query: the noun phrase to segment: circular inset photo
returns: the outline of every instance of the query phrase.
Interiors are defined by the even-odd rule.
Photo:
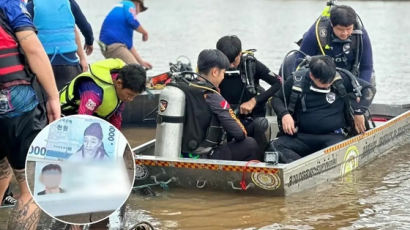
[[[133,154],[123,134],[110,123],[97,117],[85,115],[74,115],[61,118],[45,127],[36,137],[31,145],[27,156],[26,167],[26,175],[28,186],[35,201],[44,212],[60,221],[76,225],[88,224],[97,222],[107,217],[124,204],[131,192],[135,174],[135,166]]]

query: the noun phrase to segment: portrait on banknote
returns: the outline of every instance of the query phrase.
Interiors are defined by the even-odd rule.
[[[116,128],[106,121],[92,117],[80,116],[69,116],[51,124],[37,136],[30,149],[28,156],[30,159],[35,158],[62,160],[114,160],[122,156],[127,143],[125,139]]]

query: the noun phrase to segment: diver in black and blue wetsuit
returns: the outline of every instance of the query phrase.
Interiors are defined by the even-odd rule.
[[[368,34],[362,24],[360,19],[352,8],[344,5],[338,6],[331,6],[330,11],[325,10],[321,17],[314,23],[308,31],[304,34],[300,49],[304,53],[311,56],[321,54],[331,56],[334,60],[337,67],[345,69],[351,72],[357,77],[374,85],[373,67],[372,48]],[[297,56],[301,57],[301,53]]]

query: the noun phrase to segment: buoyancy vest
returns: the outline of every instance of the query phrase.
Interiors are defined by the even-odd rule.
[[[72,13],[69,0],[33,0],[34,10],[34,17],[33,21],[38,30],[38,36],[47,54],[51,55],[56,54],[62,54],[77,51],[77,46],[75,40],[75,19]]]
[[[255,83],[256,65],[256,59],[254,56],[254,52],[257,50],[251,49],[242,52],[241,57],[241,61],[238,69],[230,70],[225,71],[225,78],[240,78],[243,85],[240,96],[238,101],[229,102],[233,108],[239,107],[240,104],[245,100],[244,96],[245,94],[245,90],[249,92],[247,93],[252,97],[256,96],[261,87]]]
[[[293,82],[292,89],[291,93],[289,97],[289,102],[287,108],[289,112],[295,120],[296,125],[299,121],[298,114],[296,114],[296,105],[300,102],[302,112],[307,111],[305,100],[305,92],[309,89],[309,85],[306,76],[309,72],[309,68],[304,67],[296,71],[293,75]],[[351,105],[350,101],[353,95],[348,94],[343,83],[343,78],[341,77],[339,72],[338,72],[331,86],[336,94],[338,96],[343,99],[344,105],[344,115],[347,125],[346,129],[347,133],[353,135],[354,129],[354,118],[353,109]],[[279,125],[280,129],[282,129],[280,120],[278,120]]]
[[[205,82],[199,81],[195,81],[191,82],[186,80],[178,80],[174,83],[168,84],[177,87],[185,93],[186,98],[185,115],[181,151],[185,153],[191,153],[200,155],[209,153],[219,144],[225,139],[225,132],[215,114],[212,113],[205,100],[205,93],[218,93],[213,86]]]
[[[104,119],[108,119],[116,110],[120,106],[121,102],[117,96],[116,90],[112,79],[111,72],[113,71],[117,71],[125,66],[125,64],[122,60],[118,59],[107,59],[102,61],[96,62],[90,66],[89,71],[81,74],[76,77],[64,87],[60,92],[60,100],[62,113],[66,115],[75,114],[78,112],[78,108],[80,103],[80,99],[78,93],[78,86],[82,81],[87,80],[92,80],[96,85],[100,87],[103,93],[102,102],[100,106],[99,106],[94,114]]]
[[[242,82],[245,84],[246,88],[251,94],[256,95],[257,93],[257,89],[255,84],[256,64],[256,59],[254,56],[254,52],[257,50],[247,50],[243,52],[242,53],[241,61],[242,63],[240,69]]]
[[[363,33],[362,28],[363,28],[361,22],[358,17],[354,25],[354,29],[350,37],[346,40],[341,40],[333,35],[333,30],[331,25],[330,16],[330,11],[325,10],[322,14],[317,20],[315,24],[315,33],[318,46],[322,55],[329,55],[329,51],[332,50],[332,44],[337,43],[343,43],[343,52],[337,56],[333,57],[335,64],[339,67],[346,69],[350,71],[356,76],[358,76],[359,70],[360,61],[362,53],[362,43],[363,45],[362,36]],[[348,62],[349,57],[355,61],[353,62]]]
[[[23,81],[31,82],[34,76],[27,68],[24,54],[22,50],[19,46],[17,39],[13,31],[10,27],[6,21],[5,16],[0,9],[0,84],[4,84],[10,82],[18,80],[25,80]]]

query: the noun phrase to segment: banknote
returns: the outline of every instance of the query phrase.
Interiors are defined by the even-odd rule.
[[[81,162],[50,160],[52,161],[37,161],[35,165],[34,188],[32,192],[34,199],[45,212],[54,217],[58,216],[79,214],[92,212],[113,211],[121,206],[128,196],[131,189],[131,181],[128,177],[123,161],[85,162]]]
[[[125,149],[127,142],[122,133],[107,121],[95,117],[84,115],[75,115],[62,118],[44,128],[34,140],[30,147],[28,154],[28,160],[45,159],[52,159],[61,161],[68,160],[72,161],[111,160],[115,160],[121,158]]]

